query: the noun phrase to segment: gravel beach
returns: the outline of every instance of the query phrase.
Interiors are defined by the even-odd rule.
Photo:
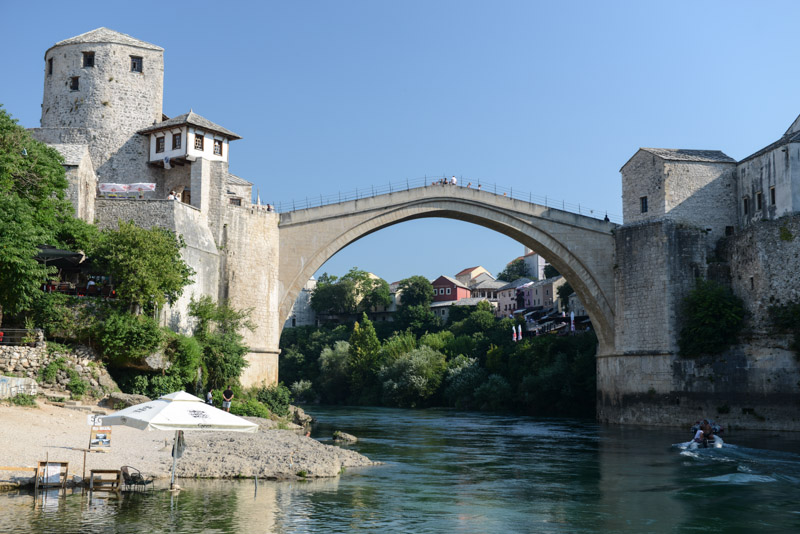
[[[353,451],[321,443],[298,432],[289,430],[266,429],[262,427],[258,433],[212,432],[205,431],[185,432],[186,450],[177,463],[176,476],[214,478],[249,477],[257,476],[261,479],[293,479],[301,477],[334,477],[339,475],[344,467],[356,467],[376,465],[367,458]],[[90,431],[86,412],[40,403],[38,408],[31,408],[0,405],[0,466],[31,467],[44,460],[69,462],[69,473],[81,476],[83,472],[84,450],[88,445]],[[118,469],[124,465],[133,466],[145,474],[168,479],[172,463],[171,450],[174,433],[170,431],[143,431],[123,426],[113,426],[110,451],[86,453],[86,474],[91,469]],[[2,470],[0,474],[0,485],[22,483],[33,475]],[[247,418],[255,422],[271,423],[257,418]]]

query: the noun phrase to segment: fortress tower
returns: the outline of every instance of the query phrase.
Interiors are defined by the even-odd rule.
[[[49,144],[87,145],[93,167],[99,181],[128,182],[156,181],[147,165],[149,148],[148,139],[135,133],[162,120],[163,80],[163,48],[105,28],[98,29],[58,42],[44,53],[45,67],[41,127],[32,132],[37,138]]]

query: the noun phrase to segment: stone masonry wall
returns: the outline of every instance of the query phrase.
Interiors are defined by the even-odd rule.
[[[734,292],[743,299],[748,313],[739,344],[730,348],[720,355],[689,359],[678,356],[676,343],[682,319],[678,314],[680,301],[690,288],[696,270],[703,276],[703,240],[689,229],[667,224],[632,225],[618,229],[617,241],[618,283],[617,326],[617,354],[598,358],[598,419],[605,422],[672,426],[685,425],[699,418],[712,417],[733,427],[800,431],[800,361],[788,348],[789,338],[770,331],[767,308],[772,303],[800,300],[800,215],[755,225],[736,235],[723,239],[716,255],[730,266],[730,279]],[[648,344],[648,337],[630,333],[632,311],[643,324],[655,319],[655,328],[666,326],[669,336],[662,351]],[[672,299],[672,311],[653,303],[662,293]],[[672,283],[664,287],[665,272]],[[654,289],[646,290],[648,277]]]
[[[89,385],[88,392],[95,397],[103,397],[106,393],[118,390],[117,386],[100,362],[100,358],[91,348],[83,346],[76,347],[72,352],[57,352],[49,353],[45,343],[37,343],[36,347],[22,346],[0,346],[0,373],[37,380],[40,378],[40,372],[52,362],[60,358],[64,360],[63,369],[59,370],[56,376],[55,382],[40,384],[44,387],[56,387],[64,391],[71,378],[70,370],[76,373],[78,377]]]
[[[654,218],[662,217],[665,212],[665,194],[663,185],[665,180],[665,174],[662,159],[649,152],[640,149],[625,165],[621,170],[623,198],[623,217],[626,224],[635,223]],[[648,212],[643,214],[640,208],[640,199],[643,195],[648,197]]]
[[[279,233],[278,228],[279,214],[251,208],[230,206],[226,211],[226,223],[223,228],[224,268],[221,298],[227,298],[228,304],[237,309],[251,309],[250,318],[257,328],[252,332],[243,332],[245,340],[251,351],[247,356],[249,364],[240,379],[243,385],[255,385],[265,381],[269,384],[276,384],[278,379],[279,311],[280,286],[279,279]]]
[[[153,181],[150,177],[151,169],[147,164],[149,153],[148,139],[135,132],[161,120],[163,93],[163,50],[113,43],[77,43],[52,47],[45,55],[44,91],[41,127],[50,130],[45,137],[60,136],[45,142],[77,142],[63,137],[72,137],[71,129],[83,129],[88,132],[86,136],[95,170],[101,182],[116,182],[127,183]],[[131,72],[131,56],[143,57],[143,73]],[[83,52],[95,52],[94,67],[83,67]],[[78,90],[72,90],[70,84],[72,78],[78,78]],[[49,59],[53,59],[53,73],[49,75],[47,67]]]

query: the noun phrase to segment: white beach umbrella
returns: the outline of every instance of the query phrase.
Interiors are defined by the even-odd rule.
[[[171,479],[171,488],[174,483],[175,469],[177,457],[179,431],[204,431],[257,432],[258,425],[207,404],[197,397],[183,391],[179,391],[148,402],[135,405],[102,417],[102,425],[123,425],[144,430],[175,430],[175,445],[173,449],[173,463]]]

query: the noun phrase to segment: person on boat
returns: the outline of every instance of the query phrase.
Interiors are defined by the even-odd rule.
[[[714,434],[713,429],[708,420],[704,420],[701,429],[704,435],[704,444],[708,445],[708,442],[713,442],[714,438]]]
[[[693,441],[701,445],[704,441],[704,433],[702,429],[698,427],[698,429],[694,436]]]

